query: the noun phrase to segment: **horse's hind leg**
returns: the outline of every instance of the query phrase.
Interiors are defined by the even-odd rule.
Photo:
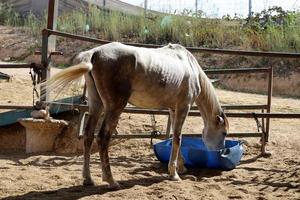
[[[113,110],[109,110],[105,113],[105,117],[103,122],[102,127],[97,137],[97,140],[101,162],[102,170],[102,180],[108,182],[110,190],[111,189],[118,189],[120,188],[119,184],[115,181],[112,175],[111,169],[110,167],[108,150],[111,137],[116,127],[121,113],[126,104],[125,102],[125,105],[121,107],[123,108],[121,109]]]
[[[100,115],[103,109],[103,106],[100,98],[90,75],[86,75],[86,78],[85,76],[88,91],[89,105],[89,115],[85,129],[84,136],[84,156],[83,173],[82,171],[83,179],[83,185],[93,185],[94,183],[91,177],[90,170],[90,153],[92,142],[93,144],[95,129]]]
[[[94,183],[91,177],[90,170],[90,154],[91,146],[93,142],[94,138],[94,135],[95,125],[97,121],[93,115],[89,115],[88,122],[87,120],[87,125],[85,130],[84,139],[84,160],[82,176],[83,174],[83,185],[94,185]]]
[[[91,72],[94,78],[96,87],[104,106],[104,119],[101,128],[97,137],[97,141],[98,145],[102,169],[102,180],[108,182],[110,189],[118,189],[121,187],[119,185],[113,178],[110,166],[109,159],[108,149],[111,136],[116,128],[119,118],[122,112],[126,105],[131,94],[131,81],[133,77],[134,71],[134,65],[136,64],[136,60],[135,56],[130,54],[126,55],[122,55],[116,56],[119,58],[105,58],[104,59],[105,55],[101,55],[101,51],[96,51],[92,57],[93,69]]]
[[[115,190],[120,189],[120,187],[118,183],[113,178],[110,166],[109,160],[109,156],[108,152],[109,144],[111,137],[115,130],[117,126],[119,118],[121,114],[127,103],[129,95],[123,96],[117,96],[116,98],[112,97],[108,94],[101,96],[104,104],[104,119],[100,130],[97,136],[97,140],[99,151],[101,163],[102,171],[102,180],[108,182],[109,186],[110,189]],[[113,91],[117,93],[119,92],[117,91]]]

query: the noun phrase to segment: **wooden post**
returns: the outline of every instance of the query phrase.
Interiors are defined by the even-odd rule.
[[[49,65],[50,61],[50,53],[55,51],[56,41],[56,36],[52,35],[50,36],[45,32],[43,32],[42,39],[42,51],[41,62],[44,67],[42,71],[41,78],[42,81],[48,80],[50,77],[50,69],[48,65]],[[59,0],[49,0],[48,7],[48,12],[47,29],[57,30],[56,29],[56,25],[58,12],[58,8]],[[47,88],[41,88],[40,94],[41,98],[40,100],[43,101],[48,101],[49,99],[49,95],[46,89]]]

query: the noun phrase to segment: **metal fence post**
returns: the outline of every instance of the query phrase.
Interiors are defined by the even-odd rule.
[[[272,65],[269,69],[268,78],[268,92],[267,105],[267,109],[266,113],[270,113],[271,111],[272,91],[273,93],[273,67]],[[266,143],[268,142],[270,131],[270,118],[266,118],[266,128],[265,133],[263,130],[261,141],[262,145],[261,147],[261,151],[262,155],[267,156],[271,155],[270,154],[266,152]]]
[[[50,61],[50,53],[55,51],[56,41],[56,36],[53,35],[49,36],[49,35],[46,31],[42,31],[42,49],[41,62],[43,66],[42,72],[41,75],[41,80],[44,81],[49,79],[50,77],[50,69],[48,65]],[[49,0],[48,7],[48,14],[47,29],[55,30],[56,28],[56,24],[58,12],[58,8],[59,0]],[[40,92],[41,96],[40,100],[43,101],[47,101],[49,100],[49,96],[48,92],[45,87],[42,87]]]
[[[273,90],[273,66],[271,66],[269,71],[268,86],[268,94],[267,105],[268,105],[267,109],[267,113],[270,113],[271,111],[272,96]],[[268,142],[270,130],[270,118],[267,118],[266,121],[266,142]]]

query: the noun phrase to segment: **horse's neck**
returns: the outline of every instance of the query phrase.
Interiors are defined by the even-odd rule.
[[[201,73],[200,82],[201,92],[199,96],[196,100],[196,103],[199,109],[203,119],[205,123],[208,123],[212,121],[216,116],[220,114],[221,110],[221,107],[218,99],[216,95],[215,90],[207,76],[205,75],[203,71]]]

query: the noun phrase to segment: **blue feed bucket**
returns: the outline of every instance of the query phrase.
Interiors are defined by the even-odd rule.
[[[225,140],[225,148],[221,150],[215,151],[209,151],[206,147],[201,138],[189,137],[182,137],[181,152],[183,156],[185,161],[185,166],[193,168],[208,168],[217,169],[230,170],[234,168],[238,165],[243,153],[243,148],[240,142],[235,140]],[[158,143],[154,144],[154,150],[155,154],[159,161],[163,163],[168,163],[171,152],[172,144],[172,139],[168,139]]]

